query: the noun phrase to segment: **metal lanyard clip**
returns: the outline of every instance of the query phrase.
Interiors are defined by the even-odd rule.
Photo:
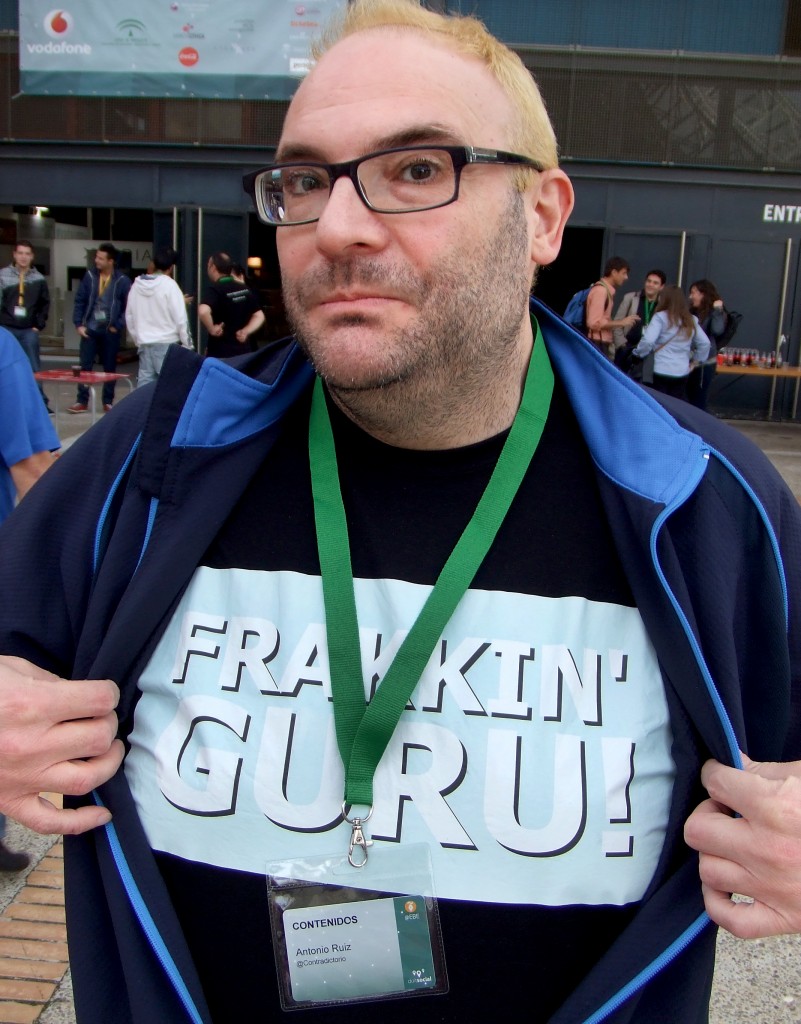
[[[348,861],[354,868],[361,868],[366,865],[368,858],[368,847],[373,845],[373,841],[365,838],[362,826],[363,822],[368,821],[372,814],[372,806],[364,817],[349,817],[346,811],[346,803],[342,804],[342,812],[344,820],[350,824],[352,828],[348,851]],[[357,848],[361,853],[356,855]]]

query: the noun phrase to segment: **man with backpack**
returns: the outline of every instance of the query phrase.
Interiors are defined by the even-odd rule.
[[[624,258],[615,256],[607,260],[602,278],[589,291],[586,301],[586,321],[588,338],[611,360],[614,356],[613,331],[618,328],[626,331],[640,321],[639,315],[631,314],[620,319],[612,319],[613,300],[616,289],[625,283],[628,278],[630,266]]]

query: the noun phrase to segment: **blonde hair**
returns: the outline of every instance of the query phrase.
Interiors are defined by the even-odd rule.
[[[313,47],[312,55],[317,60],[340,41],[359,32],[381,28],[411,29],[449,44],[460,53],[480,60],[494,76],[511,103],[516,115],[509,144],[515,151],[536,161],[545,169],[558,166],[558,151],[555,136],[542,98],[534,79],[517,54],[491,35],[482,22],[472,16],[444,15],[425,9],[418,0],[354,0],[334,18]],[[518,188],[524,188],[530,178],[530,172],[522,172]]]

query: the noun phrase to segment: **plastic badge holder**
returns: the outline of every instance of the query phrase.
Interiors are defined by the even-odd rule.
[[[401,847],[373,846],[365,866],[354,869],[345,853],[324,857],[289,859],[267,865],[269,910],[282,1010],[292,1010],[331,1005],[446,994],[448,983],[429,849],[423,844]]]

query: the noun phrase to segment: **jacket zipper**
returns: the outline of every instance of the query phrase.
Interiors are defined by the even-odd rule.
[[[668,597],[691,647],[696,662],[700,668],[716,712],[724,730],[734,766],[742,769],[739,746],[728,714],[712,679],[699,645],[691,629],[685,614],[669,586],[658,559],[656,551],[657,538],[665,521],[687,500],[697,487],[698,481],[693,481],[663,509],[655,521],[651,532],[650,547],[651,560],[663,588]],[[582,1024],[600,1024],[620,1008],[628,999],[639,991],[663,970],[696,939],[712,921],[705,911],[655,959],[588,1018]],[[705,448],[702,458],[708,461],[711,449]],[[756,501],[753,491],[747,487],[749,495]]]
[[[204,1021],[158,929],[136,884],[124,854],[114,826],[110,821],[104,828],[112,856],[130,904],[151,947],[193,1024],[204,1024]],[[97,793],[93,791],[93,799],[98,806],[105,806]]]

